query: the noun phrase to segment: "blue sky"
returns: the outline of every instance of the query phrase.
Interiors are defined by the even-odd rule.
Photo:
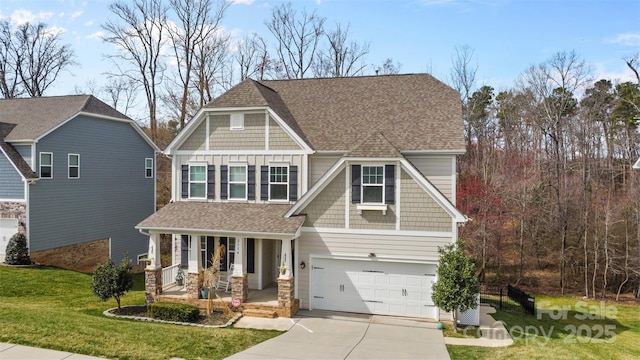
[[[477,85],[490,85],[500,91],[512,86],[516,78],[528,67],[545,61],[558,51],[574,51],[592,67],[594,77],[625,80],[631,80],[631,75],[621,58],[640,51],[640,0],[395,0],[293,0],[293,6],[298,9],[316,10],[319,15],[327,18],[327,25],[338,23],[350,26],[352,40],[371,42],[371,50],[366,63],[380,65],[388,57],[401,64],[400,73],[428,72],[448,83],[454,49],[466,44],[474,50],[474,62],[478,64]],[[46,96],[73,93],[75,85],[84,86],[88,79],[101,79],[101,73],[110,65],[102,56],[110,50],[99,38],[100,26],[112,15],[107,8],[111,1],[99,0],[82,1],[74,0],[1,0],[0,5],[0,17],[14,22],[41,21],[64,32],[61,38],[75,51],[79,65],[61,76],[59,85],[46,91]],[[282,2],[269,0],[235,0],[221,24],[237,38],[254,31],[270,39],[264,23],[269,18],[272,8]]]

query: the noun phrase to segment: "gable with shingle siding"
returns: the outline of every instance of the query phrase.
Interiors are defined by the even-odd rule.
[[[307,216],[305,226],[310,227],[345,228],[345,171],[343,168],[336,176],[310,204],[304,210]]]
[[[280,125],[278,125],[270,116],[269,127],[269,150],[300,150],[301,148],[285,131]]]

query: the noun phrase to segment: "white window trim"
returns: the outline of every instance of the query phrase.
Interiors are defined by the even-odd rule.
[[[207,199],[207,179],[208,173],[207,168],[208,164],[206,163],[189,163],[188,176],[188,198],[191,199],[199,199],[197,200]],[[204,173],[205,175],[204,181],[192,181],[191,178],[191,168],[194,167],[204,167],[205,171]],[[197,184],[203,183],[204,185],[204,196],[202,197],[193,197],[191,194],[191,185],[192,183]]]
[[[228,163],[227,180],[227,200],[234,201],[248,201],[248,163]],[[232,182],[230,178],[231,178],[231,167],[244,167],[245,171],[245,178],[243,182],[237,181]],[[244,198],[231,198],[231,184],[244,184],[245,187]]]
[[[226,250],[227,267],[224,271],[224,272],[228,272],[230,268],[234,263],[235,262],[236,246],[236,237],[227,237],[227,245],[225,250]],[[231,254],[233,254],[234,260],[233,258],[233,262],[231,258]],[[231,246],[232,243],[233,245],[233,250],[230,250]]]
[[[289,202],[289,189],[290,185],[289,168],[289,163],[269,163],[268,184],[268,198],[270,202]],[[285,199],[271,199],[271,184],[272,186],[271,177],[271,169],[275,167],[286,167],[286,178],[287,176],[286,188]],[[281,185],[286,183],[272,183],[275,184]]]
[[[40,179],[53,179],[54,174],[53,173],[53,164],[54,160],[52,152],[39,152],[39,174],[38,174]],[[42,160],[42,156],[46,154],[50,155],[51,159],[51,164],[49,165],[45,165],[51,167],[51,176],[49,177],[42,177],[42,167],[43,169]]]
[[[68,155],[68,172],[67,170],[68,179],[79,179],[80,177],[80,154],[70,153]],[[70,171],[72,167],[76,167],[77,169],[77,177],[71,177],[70,175]],[[73,156],[77,156],[77,163],[79,164],[72,166],[71,163],[71,157]]]
[[[361,204],[366,205],[384,205],[386,212],[385,191],[385,164],[370,164],[364,165],[364,163],[361,167],[361,175],[360,173],[361,181],[360,189],[361,195]],[[366,186],[378,187],[382,187],[382,197],[381,202],[364,202],[364,189],[365,185],[364,180],[364,167],[382,167],[382,184],[367,184]],[[373,209],[366,209],[369,210],[375,210]]]
[[[230,115],[230,130],[234,131],[235,130],[244,130],[244,121],[245,123],[244,113],[233,113],[231,114]]]
[[[145,178],[153,178],[154,167],[154,163],[153,158],[145,158]],[[147,170],[151,170],[151,176],[147,176]],[[148,161],[152,162],[151,163],[151,167],[147,166],[148,165]]]

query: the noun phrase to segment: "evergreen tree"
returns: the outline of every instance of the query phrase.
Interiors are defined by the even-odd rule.
[[[438,269],[438,280],[433,286],[433,293],[432,298],[436,306],[443,309],[448,312],[452,312],[454,332],[457,332],[457,310],[464,311],[477,308],[477,295],[479,291],[479,283],[475,276],[475,266],[473,258],[464,253],[462,240],[458,240],[456,244],[452,244],[438,248],[440,259]]]
[[[15,233],[10,239],[7,245],[6,250],[5,263],[12,265],[29,265],[32,263],[30,258],[28,249],[27,244],[27,240],[25,235],[21,233]]]

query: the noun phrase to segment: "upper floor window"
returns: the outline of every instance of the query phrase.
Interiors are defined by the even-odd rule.
[[[78,179],[80,176],[80,155],[78,154],[68,154],[68,178],[71,179]]]
[[[189,198],[206,198],[207,172],[207,166],[203,164],[204,165],[189,164]]]
[[[270,166],[269,171],[269,200],[288,200],[288,166]]]
[[[243,130],[244,128],[244,114],[231,114],[230,117],[230,129],[233,130]]]
[[[53,153],[47,152],[41,152],[39,156],[40,156],[40,178],[53,178]]]
[[[145,161],[145,178],[152,178],[153,176],[153,159],[151,158],[146,158]]]
[[[228,180],[229,192],[229,199],[236,199],[247,200],[247,165],[242,165],[238,166],[230,165],[228,169],[229,169],[229,176]]]
[[[395,200],[395,165],[391,164],[383,165],[367,165],[353,164],[351,167],[352,189],[351,193],[352,199],[352,203],[375,206],[379,205],[394,204]]]
[[[384,203],[384,166],[362,166],[362,203]]]

